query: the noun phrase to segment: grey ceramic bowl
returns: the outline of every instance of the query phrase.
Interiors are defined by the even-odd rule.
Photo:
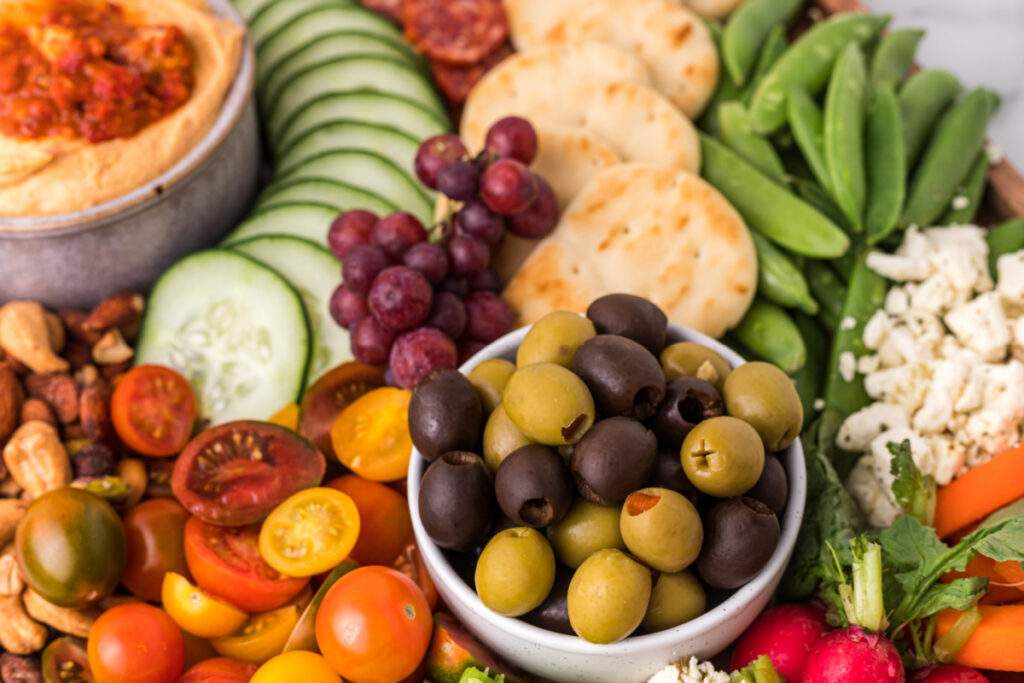
[[[202,141],[165,173],[128,194],[83,211],[55,216],[0,219],[0,302],[16,299],[34,299],[54,307],[88,307],[118,290],[145,291],[164,270],[183,255],[217,242],[228,230],[234,227],[250,208],[256,192],[259,163],[259,131],[253,95],[255,58],[251,40],[247,35],[239,68],[216,122]],[[214,12],[244,26],[244,21],[228,0],[209,0]]]

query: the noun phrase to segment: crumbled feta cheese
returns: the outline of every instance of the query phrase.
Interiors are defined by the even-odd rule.
[[[870,252],[867,258],[868,267],[888,279],[904,281],[909,280],[920,280],[927,276],[928,268],[927,264],[911,257],[879,252]]]
[[[905,313],[909,306],[909,298],[905,289],[900,287],[892,287],[887,294],[884,306],[885,312],[891,315],[899,315]]]
[[[1024,304],[1024,251],[1011,254],[1002,255],[997,261],[998,285],[997,290],[1000,296],[1009,303]]]
[[[951,208],[954,210],[960,210],[964,209],[968,207],[970,203],[969,197],[962,195],[957,195],[952,199],[951,204]]]
[[[1003,161],[1005,155],[1001,148],[990,142],[986,144],[985,149],[990,164],[997,164]]]
[[[647,683],[729,683],[730,679],[729,674],[717,670],[711,663],[701,662],[696,658],[692,657],[667,666],[648,679]]]
[[[963,345],[974,350],[986,361],[998,361],[1005,357],[1007,347],[1010,342],[1010,333],[1007,320],[999,298],[995,293],[984,293],[969,302],[950,310],[944,317],[945,323]]]
[[[851,352],[847,351],[840,354],[839,361],[839,371],[840,375],[845,382],[852,382],[856,375],[856,371],[857,361],[855,355]]]
[[[863,340],[867,348],[873,350],[877,350],[890,328],[889,319],[884,311],[879,310],[868,320],[863,331]]]
[[[882,528],[890,526],[895,520],[901,511],[892,499],[891,493],[884,490],[881,484],[874,475],[871,455],[866,455],[859,460],[850,474],[846,482],[846,488],[867,516],[868,523],[875,527]]]
[[[909,427],[909,413],[902,405],[886,403],[874,403],[854,413],[841,425],[836,442],[842,449],[853,452],[863,452],[867,450],[874,439],[881,434],[897,427]]]
[[[851,316],[845,316],[840,323],[840,329],[847,331],[855,329],[856,325],[856,319]]]
[[[826,403],[824,399],[819,397],[814,400],[813,405],[813,409],[817,412],[823,411],[826,407]]]

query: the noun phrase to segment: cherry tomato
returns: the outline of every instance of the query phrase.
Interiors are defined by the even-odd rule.
[[[242,626],[248,618],[247,614],[230,604],[210,595],[190,582],[183,576],[174,572],[168,572],[164,578],[162,589],[162,605],[169,615],[184,631],[203,638],[221,637],[230,634]]]
[[[190,516],[174,499],[150,499],[131,509],[123,518],[126,539],[127,561],[122,582],[135,596],[147,601],[155,602],[160,600],[163,575],[168,572],[187,573],[184,551],[184,527]]]
[[[311,652],[297,650],[278,655],[268,661],[260,667],[250,683],[292,683],[299,680],[305,683],[339,683],[339,677],[321,655]]]
[[[333,480],[325,485],[347,494],[354,502],[359,512],[361,533],[349,556],[362,565],[392,565],[403,549],[412,540],[412,523],[406,499],[400,494],[387,486],[352,475],[346,475]]]
[[[202,432],[189,443],[176,461],[171,480],[172,489],[179,502],[194,515],[210,523],[231,526],[241,526],[261,521],[273,508],[294,492],[320,484],[326,468],[325,458],[313,445],[287,429],[269,423],[253,421],[237,421],[217,426]]]
[[[360,516],[355,504],[349,496],[333,488],[315,487],[298,492],[279,505],[263,523],[259,537],[259,552],[269,565],[286,576],[309,577],[330,570],[347,557],[360,534]]]
[[[316,617],[316,637],[319,648],[333,668],[345,679],[357,683],[392,683],[403,679],[417,669],[429,645],[433,622],[429,606],[420,589],[407,577],[395,570],[383,567],[363,567],[343,576],[327,593]]]
[[[289,602],[307,586],[308,578],[284,577],[264,561],[258,550],[259,527],[216,527],[197,518],[191,518],[185,528],[185,554],[189,570],[198,585],[209,593],[226,601],[246,612],[263,612],[277,608]]]
[[[390,387],[382,387],[366,394],[344,409],[331,428],[331,439],[334,450],[340,462],[362,477],[375,481],[392,481],[406,477],[413,443],[408,428],[408,411],[412,393],[407,390]]]
[[[347,362],[327,372],[308,388],[301,403],[301,413],[299,428],[301,434],[315,443],[324,454],[334,456],[330,433],[331,427],[337,417],[345,407],[370,390],[384,385],[384,373],[383,369],[356,362]]]
[[[112,395],[111,404],[112,420],[117,434],[128,447],[141,454],[154,457],[170,456],[179,452],[189,440],[197,415],[196,401],[191,386],[185,378],[170,368],[154,365],[140,365],[128,371],[118,382]]]
[[[198,663],[219,656],[207,639],[196,636],[182,630],[185,650],[185,665],[186,669]]]
[[[257,665],[225,657],[217,657],[203,661],[190,668],[176,683],[248,683],[257,669]]]
[[[98,683],[174,683],[182,673],[184,665],[184,645],[181,632],[168,615],[158,608],[142,603],[127,603],[109,609],[98,618],[90,630],[87,647],[89,665],[93,675]]]
[[[436,609],[439,599],[439,594],[425,563],[421,553],[415,543],[409,543],[404,549],[393,565],[395,569],[408,577],[420,588],[432,611]]]
[[[272,416],[267,421],[295,432],[298,431],[300,412],[299,406],[294,403],[289,403],[282,407]]]
[[[244,624],[240,630],[233,634],[222,638],[212,639],[211,644],[221,655],[249,662],[260,664],[281,653],[290,634],[299,620],[300,608],[293,604],[271,611],[256,615]]]

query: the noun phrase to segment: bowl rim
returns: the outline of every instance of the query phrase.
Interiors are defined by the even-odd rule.
[[[803,449],[798,438],[783,454],[790,483],[789,498],[782,519],[782,531],[778,545],[767,563],[752,580],[735,591],[729,598],[695,619],[665,631],[629,637],[613,644],[595,644],[578,637],[549,631],[514,618],[503,616],[489,609],[455,571],[436,544],[428,536],[420,518],[418,502],[420,481],[426,461],[417,449],[413,448],[407,480],[408,502],[417,544],[434,579],[450,591],[462,607],[493,628],[522,641],[574,655],[615,657],[633,654],[639,651],[666,648],[699,637],[722,626],[744,607],[772,588],[784,570],[794,549],[806,506],[807,480]],[[465,374],[485,360],[506,357],[518,347],[529,330],[528,326],[509,333],[481,350],[460,366],[459,371]],[[687,327],[670,323],[668,329],[671,342],[692,341],[709,347],[718,352],[734,367],[747,362],[743,357],[717,340]]]
[[[128,217],[165,198],[196,173],[220,148],[239,124],[249,106],[255,87],[255,50],[251,34],[244,19],[230,0],[207,0],[209,9],[218,16],[229,19],[244,30],[242,51],[233,81],[224,98],[217,117],[202,139],[168,169],[134,189],[97,205],[69,213],[35,216],[0,216],[0,239],[27,239],[71,235],[103,227],[111,219]]]

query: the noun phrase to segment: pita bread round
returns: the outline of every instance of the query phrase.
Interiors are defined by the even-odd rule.
[[[519,50],[528,50],[543,44],[588,41],[606,42],[634,52],[644,59],[651,71],[656,88],[680,108],[687,116],[694,118],[701,112],[713,94],[719,76],[719,58],[712,37],[699,16],[676,0],[504,0],[513,42]],[[554,91],[558,90],[560,81],[548,85]]]
[[[519,313],[522,324],[529,324],[555,310],[584,311],[593,299],[612,292],[628,292],[649,298],[666,312],[670,320],[717,337],[739,322],[751,303],[757,285],[757,262],[753,243],[743,219],[716,189],[692,173],[633,163],[613,166],[599,173],[570,204],[553,235],[543,240],[505,289],[504,297]]]

